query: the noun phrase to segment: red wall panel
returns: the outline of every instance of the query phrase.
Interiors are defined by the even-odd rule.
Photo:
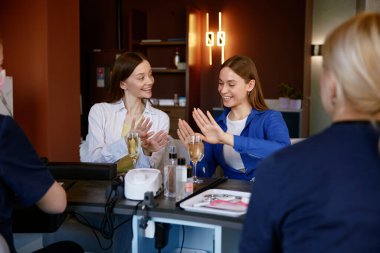
[[[80,112],[79,97],[80,82],[79,77],[79,2],[75,0],[36,0],[8,1],[0,0],[0,32],[4,42],[5,67],[8,75],[13,76],[14,115],[15,119],[21,126],[36,149],[40,156],[46,156],[53,161],[79,161],[78,148],[80,140],[80,131],[79,116]]]

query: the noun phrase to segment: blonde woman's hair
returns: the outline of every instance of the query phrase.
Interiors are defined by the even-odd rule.
[[[323,47],[323,67],[333,72],[339,82],[340,87],[346,99],[351,102],[355,109],[373,115],[380,113],[380,14],[374,13],[362,13],[350,19],[342,24],[329,35]]]
[[[361,13],[343,23],[328,36],[323,47],[323,67],[333,73],[338,81],[338,92],[341,92],[346,100],[349,101],[354,108],[359,111],[373,116],[372,123],[376,126],[376,117],[380,112],[380,14],[376,13]],[[379,151],[380,149],[380,139],[379,141]]]

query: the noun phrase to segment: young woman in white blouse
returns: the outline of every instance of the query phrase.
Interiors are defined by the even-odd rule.
[[[160,110],[153,108],[149,100],[152,96],[152,88],[154,83],[154,79],[151,67],[148,61],[142,54],[134,52],[128,52],[119,56],[115,62],[111,76],[109,95],[107,101],[93,105],[89,113],[89,128],[86,140],[81,146],[80,150],[81,162],[91,162],[118,163],[118,172],[124,172],[133,166],[132,160],[128,157],[128,151],[126,137],[127,132],[131,130],[136,130],[139,132],[142,142],[140,154],[136,164],[136,168],[143,167],[157,167],[160,163],[168,139],[169,123],[169,118],[167,114]]]

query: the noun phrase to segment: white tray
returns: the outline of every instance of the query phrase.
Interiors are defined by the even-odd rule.
[[[221,209],[211,208],[213,207],[202,206],[198,207],[193,205],[202,202],[204,202],[205,196],[205,195],[210,194],[226,195],[239,197],[251,199],[250,198],[251,193],[247,192],[236,191],[217,189],[210,189],[195,196],[187,200],[186,200],[180,204],[180,207],[186,210],[186,211],[190,211],[204,213],[221,215],[235,217],[237,217],[245,214],[247,210],[247,208],[246,207],[244,211],[233,211]]]

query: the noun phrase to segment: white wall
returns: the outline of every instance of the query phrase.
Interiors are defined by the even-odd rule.
[[[356,14],[356,7],[357,5],[356,0],[313,0],[313,13],[312,36],[312,44],[323,44],[324,41],[329,32],[345,20]],[[323,109],[320,98],[319,83],[322,67],[322,56],[313,56],[311,64],[311,90],[310,113],[310,135],[312,135],[319,132],[331,123],[331,122],[327,114]]]
[[[380,0],[357,0],[357,8],[358,12],[363,11],[369,11],[380,12]]]

